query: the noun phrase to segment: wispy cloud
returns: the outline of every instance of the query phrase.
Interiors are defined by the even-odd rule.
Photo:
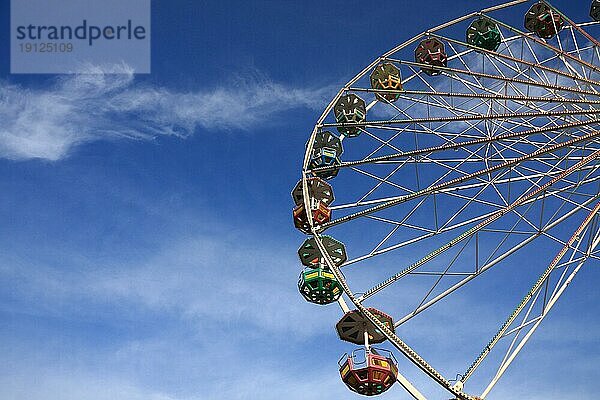
[[[294,288],[298,267],[293,250],[278,240],[244,231],[234,235],[228,227],[213,228],[209,232],[167,240],[162,248],[135,262],[119,262],[118,258],[100,262],[62,253],[60,269],[38,264],[15,263],[0,256],[0,280],[10,283],[11,301],[2,307],[6,313],[10,304],[16,304],[15,313],[33,314],[35,319],[58,319],[68,327],[67,321],[91,321],[106,328],[112,324],[141,327],[133,333],[98,348],[70,343],[64,339],[43,336],[43,343],[28,333],[21,339],[12,338],[4,345],[10,354],[26,361],[14,362],[8,356],[0,357],[11,370],[3,371],[8,378],[0,381],[0,394],[7,398],[48,399],[75,399],[92,392],[91,399],[134,400],[144,398],[159,400],[236,399],[274,399],[286,396],[290,399],[317,399],[317,394],[311,391],[311,385],[318,380],[320,397],[351,396],[338,378],[335,359],[353,347],[337,340],[332,326],[340,315],[336,307],[324,307],[313,313],[315,307],[304,302]],[[481,342],[483,335],[479,327],[467,322],[460,315],[426,325],[418,322],[401,335],[418,349],[428,346],[427,359],[454,372],[463,368],[461,352],[468,352],[464,342]],[[558,359],[568,365],[582,356],[579,348],[549,353],[548,349],[557,349],[564,340],[563,336],[546,334],[539,346],[534,342],[533,351],[521,371],[534,382],[514,387],[507,384],[520,376],[507,377],[490,399],[517,399],[531,392],[531,385],[548,377],[532,375],[528,368],[535,364],[550,365]],[[491,311],[471,298],[453,308],[461,311],[476,307],[484,323]],[[419,387],[434,390],[433,385],[400,358],[404,373],[413,374]],[[538,398],[554,398],[558,388],[535,387]],[[55,365],[58,361],[60,373],[44,373],[34,365]],[[580,361],[581,377],[598,361],[588,356],[586,364]],[[450,340],[449,332],[464,332],[460,340]],[[573,321],[566,319],[555,322],[573,328]],[[565,398],[585,398],[587,388],[582,388],[580,395]],[[399,387],[386,398],[403,393]],[[109,391],[95,390],[102,385],[109,387]],[[594,339],[591,335],[588,345],[593,348]],[[482,382],[475,380],[472,390]]]
[[[189,136],[197,129],[250,129],[267,123],[271,118],[287,110],[302,108],[316,109],[323,106],[332,92],[331,88],[295,88],[276,82],[257,72],[237,76],[225,85],[205,90],[183,92],[139,82],[128,66],[117,66],[110,69],[91,67],[87,73],[57,78],[48,88],[34,89],[0,81],[0,157],[12,159],[25,159],[36,158],[55,160],[65,157],[74,146],[95,140],[121,138],[150,139],[163,135]]]
[[[79,305],[86,304],[89,310],[116,306],[123,312],[134,309],[139,313],[166,315],[176,315],[194,326],[202,325],[202,329],[221,329],[223,324],[252,327],[251,331],[258,331],[270,334],[294,334],[294,338],[304,340],[313,335],[330,331],[337,314],[335,309],[329,309],[330,319],[300,319],[296,317],[311,308],[298,294],[295,287],[299,271],[293,249],[283,248],[280,243],[262,247],[254,241],[243,243],[249,235],[226,234],[220,230],[181,239],[165,244],[164,248],[134,263],[123,263],[113,259],[104,264],[68,254],[60,255],[65,261],[60,268],[11,262],[0,257],[0,276],[13,283],[13,293],[29,300],[24,304],[19,304],[19,312],[29,312],[33,314],[49,314],[70,315],[75,318],[81,318]],[[274,275],[270,267],[275,261],[280,272]],[[78,266],[71,268],[69,258]],[[282,304],[288,310],[281,314]]]
[[[118,324],[128,324],[129,317],[136,321],[168,319],[171,323],[136,334],[96,353],[85,348],[75,351],[77,359],[112,372],[106,376],[94,369],[65,363],[60,368],[73,371],[74,381],[59,375],[30,371],[31,365],[20,365],[18,374],[33,374],[38,386],[32,386],[28,380],[10,379],[3,392],[11,396],[21,393],[29,399],[47,398],[66,399],[74,398],[103,383],[112,387],[109,394],[91,398],[129,400],[147,398],[160,400],[183,399],[252,399],[266,387],[274,388],[260,398],[317,398],[306,395],[308,382],[320,379],[322,390],[337,398],[347,392],[337,376],[335,360],[341,351],[348,351],[353,347],[335,340],[333,325],[340,313],[335,307],[322,308],[312,315],[313,306],[304,302],[293,287],[299,269],[291,248],[264,237],[262,250],[252,238],[246,244],[238,239],[254,236],[249,234],[226,234],[226,228],[192,237],[177,238],[144,259],[134,263],[109,260],[104,266],[64,254],[61,270],[41,265],[13,265],[0,258],[0,275],[5,282],[11,282],[11,294],[23,300],[18,306],[20,312],[72,320],[113,320]],[[464,342],[475,342],[477,347],[483,336],[479,327],[470,325],[459,316],[435,323],[411,325],[411,332],[402,331],[402,336],[419,348],[428,345],[427,359],[454,372],[463,368],[461,352],[466,350]],[[534,352],[527,365],[532,365],[536,359],[551,365],[552,357],[546,353],[548,348],[557,348],[564,338],[545,334],[546,343]],[[312,342],[329,349],[318,356],[300,356]],[[479,306],[483,321],[491,311],[473,301],[454,308],[463,310]],[[570,349],[562,354],[551,355],[568,363],[581,353]],[[188,374],[176,391],[169,382],[179,374]],[[459,341],[449,339],[449,332],[465,331]],[[313,365],[310,377],[296,370],[306,368],[306,363]],[[501,384],[498,389],[507,399],[520,398],[513,393],[508,395]],[[431,382],[419,377],[420,388],[432,388]],[[71,270],[69,258],[74,258],[79,267]],[[40,364],[47,365],[55,354],[49,354]],[[197,382],[203,382],[202,395],[198,395]],[[555,392],[541,389],[535,393],[550,395]],[[67,350],[56,349],[72,354],[75,350],[63,343]],[[570,325],[573,321],[563,320],[558,325]],[[164,367],[169,369],[169,378],[164,378]],[[580,368],[587,371],[593,360]],[[504,398],[496,393],[489,399]],[[228,373],[226,379],[220,375],[225,369]],[[520,387],[525,395],[530,388]],[[105,316],[102,307],[111,310]]]
[[[336,367],[337,349],[331,352],[327,363],[316,365],[312,357],[304,354],[305,346],[319,338],[335,338],[333,325],[340,312],[336,307],[323,308],[317,315],[308,313],[315,308],[301,299],[295,287],[299,269],[293,250],[271,238],[249,239],[258,235],[227,233],[231,228],[213,229],[209,233],[180,238],[170,241],[147,257],[135,262],[120,262],[114,259],[99,263],[63,253],[61,268],[0,260],[0,276],[13,287],[9,295],[19,305],[11,311],[6,303],[2,308],[10,313],[33,315],[35,320],[47,318],[61,320],[68,326],[90,320],[106,328],[106,324],[145,326],[112,342],[92,346],[62,340],[63,330],[39,341],[34,337],[5,337],[0,328],[0,338],[6,339],[5,348],[10,349],[0,358],[7,367],[0,370],[6,378],[0,380],[0,398],[14,398],[65,400],[79,398],[129,400],[145,398],[154,400],[239,399],[279,399],[286,396],[291,399],[317,398],[312,392],[315,380],[322,386],[318,393],[330,397],[339,397],[347,392],[339,380]],[[74,269],[69,259],[77,259]],[[56,368],[36,368],[52,364]]]
[[[72,370],[65,373],[27,369],[20,369],[18,373],[6,372],[10,375],[4,375],[0,380],[1,387],[0,392],[5,398],[37,400],[45,399],[66,400],[75,400],[84,398],[91,400],[178,400],[176,397],[142,388],[131,383],[116,379],[112,376],[108,377],[89,376]],[[36,376],[34,385],[28,374]]]

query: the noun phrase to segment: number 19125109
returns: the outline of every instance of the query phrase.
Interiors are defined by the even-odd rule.
[[[73,52],[74,48],[72,43],[20,43],[20,49],[22,53],[68,53]]]

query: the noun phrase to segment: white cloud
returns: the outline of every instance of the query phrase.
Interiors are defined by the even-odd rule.
[[[74,318],[81,317],[81,305],[86,303],[93,314],[101,306],[118,307],[112,311],[127,313],[136,312],[160,315],[175,315],[203,329],[219,329],[228,324],[249,328],[240,335],[288,334],[293,333],[295,339],[304,340],[315,334],[333,331],[333,323],[340,314],[337,308],[328,308],[319,315],[323,318],[297,318],[312,308],[298,293],[296,284],[300,268],[293,249],[283,248],[275,243],[268,245],[262,240],[262,247],[247,234],[234,234],[216,229],[208,233],[178,239],[135,263],[122,263],[115,259],[103,264],[65,253],[59,257],[66,261],[58,268],[48,266],[23,264],[0,259],[0,276],[13,283],[14,293],[27,300],[27,305],[20,305],[20,312],[47,315],[68,315]],[[76,271],[67,266],[72,263],[77,264]]]
[[[320,309],[318,313],[307,312],[316,308],[303,300],[294,286],[300,269],[293,250],[263,237],[255,241],[248,232],[232,233],[212,227],[210,233],[174,239],[138,262],[120,262],[114,259],[100,263],[70,253],[57,256],[64,261],[59,268],[0,258],[0,277],[11,283],[11,296],[19,301],[11,313],[65,321],[65,330],[84,321],[93,321],[144,326],[148,323],[151,328],[126,335],[113,342],[91,346],[87,343],[64,341],[62,330],[40,341],[28,334],[4,337],[7,350],[0,360],[11,368],[0,368],[0,398],[36,400],[67,400],[79,398],[94,400],[129,400],[264,399],[317,399],[314,382],[322,386],[317,393],[334,393],[330,397],[337,397],[347,392],[337,375],[336,363],[338,352],[320,354],[328,358],[327,363],[319,362],[310,351],[311,372],[305,369],[307,360],[296,356],[307,344],[324,335],[335,340],[334,324],[340,311],[334,306]],[[156,327],[153,322],[167,319],[168,324]]]
[[[293,333],[296,337],[305,338],[318,332],[324,328],[323,323],[313,320],[296,318],[303,313],[301,308],[307,306],[298,293],[295,285],[300,268],[295,259],[293,250],[283,251],[277,245],[260,248],[255,242],[245,243],[241,238],[216,233],[216,238],[208,235],[187,239],[166,248],[140,266],[117,266],[113,273],[86,277],[87,282],[93,282],[90,294],[106,299],[118,299],[143,306],[152,311],[175,311],[191,322],[206,326],[207,322],[224,325],[233,323],[237,326],[245,326],[248,330],[265,334],[286,334]],[[329,329],[333,322],[325,323],[325,329]],[[274,270],[282,271],[274,274]]]
[[[316,109],[324,105],[331,92],[331,88],[300,89],[275,82],[257,72],[233,78],[227,85],[199,91],[181,92],[137,82],[132,70],[125,66],[117,66],[110,70],[93,67],[86,73],[57,78],[48,88],[33,89],[6,82],[0,82],[0,157],[12,159],[27,159],[36,158],[55,160],[65,157],[74,146],[89,141],[123,137],[137,139],[151,139],[161,135],[190,136],[197,128],[212,129],[248,129],[268,123],[269,119],[286,110],[308,107]]]
[[[277,354],[266,354],[263,359],[254,360],[226,357],[218,351],[227,349],[219,346],[201,354],[192,348],[185,350],[193,355],[189,359],[169,358],[174,356],[173,347],[178,347],[178,343],[162,343],[158,346],[142,344],[137,351],[126,354],[127,358],[110,354],[99,357],[90,357],[89,353],[78,354],[79,359],[66,361],[50,349],[39,349],[34,357],[43,364],[37,365],[19,360],[12,360],[0,367],[0,398],[15,400],[216,400],[224,399],[241,400],[274,400],[284,398],[291,400],[327,398],[339,398],[350,393],[340,380],[335,365],[319,364],[307,369],[295,364],[293,358],[288,361],[282,358],[273,366],[273,358],[277,359]],[[395,388],[386,398],[394,398],[391,394],[400,392],[401,388]],[[164,370],[156,371],[157,366],[165,366]],[[31,352],[26,350],[25,355],[31,358]],[[159,381],[152,378],[158,374]]]
[[[48,374],[32,368],[31,354],[38,346],[13,353],[27,360],[16,367],[10,363],[12,370],[4,385],[0,379],[0,394],[7,398],[66,400],[77,398],[131,400],[146,398],[156,400],[187,399],[255,399],[296,398],[317,399],[317,393],[310,388],[318,381],[319,394],[328,393],[327,397],[352,396],[338,379],[335,361],[340,352],[349,350],[353,347],[336,341],[333,326],[340,313],[335,307],[316,308],[302,300],[294,288],[294,282],[299,268],[293,250],[267,238],[253,239],[249,232],[227,233],[227,229],[211,228],[211,232],[191,237],[176,238],[137,263],[122,263],[113,260],[102,265],[65,254],[57,257],[64,261],[60,270],[40,265],[13,265],[0,258],[0,276],[10,284],[13,296],[31,299],[30,310],[19,310],[47,316],[55,314],[70,321],[104,319],[96,306],[105,304],[110,310],[109,318],[119,323],[133,319],[174,317],[162,333],[144,332],[97,350],[61,344],[60,339],[53,339],[41,353],[51,353],[33,358],[41,365],[50,365],[60,359],[58,370],[65,374]],[[434,365],[455,365],[465,347],[463,341],[479,342],[482,338],[479,328],[467,324],[459,318],[451,318],[438,324],[413,326],[409,343],[426,341],[439,355]],[[519,383],[518,376],[506,377],[489,399],[516,399],[515,391],[527,395],[538,381],[545,382],[544,376],[533,376],[529,373],[530,382]],[[543,352],[548,348],[556,348],[564,338],[542,335],[547,343],[534,351],[525,365],[551,365],[553,358]],[[455,342],[438,335],[444,331],[455,332],[468,326],[461,341]],[[414,373],[419,387],[435,390],[430,382],[410,368],[406,373]],[[567,349],[559,360],[570,361],[581,353],[576,349]],[[546,389],[535,386],[537,395],[552,395],[555,388]],[[111,389],[107,392],[95,390],[104,384]],[[78,266],[75,271],[69,268],[71,258]],[[386,398],[403,393],[399,387]],[[594,360],[581,369],[589,371]],[[563,320],[559,325],[572,324],[571,320]],[[297,355],[306,349],[306,356]]]
[[[15,371],[9,372],[0,379],[0,393],[4,399],[35,400],[78,400],[82,399],[93,400],[178,400],[177,398],[159,392],[155,392],[136,386],[131,383],[118,380],[111,376],[104,378],[82,375],[77,370],[62,374],[53,372],[49,369],[44,371],[36,370],[37,371],[19,369]],[[36,377],[31,380],[29,373]]]

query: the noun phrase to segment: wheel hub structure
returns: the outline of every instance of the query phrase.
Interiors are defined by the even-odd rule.
[[[295,224],[306,235],[298,251],[301,264],[309,269],[302,273],[299,287],[308,301],[323,305],[337,301],[342,311],[335,329],[348,346],[363,346],[365,366],[358,369],[354,356],[346,356],[341,367],[341,378],[352,391],[368,396],[381,394],[396,381],[416,400],[449,396],[464,400],[485,399],[499,381],[582,268],[599,260],[600,226],[600,43],[599,2],[581,2],[576,22],[549,2],[517,0],[469,14],[413,37],[374,60],[339,90],[318,120],[307,142],[301,178],[293,191]],[[371,347],[371,341],[395,350],[403,357],[386,358]]]

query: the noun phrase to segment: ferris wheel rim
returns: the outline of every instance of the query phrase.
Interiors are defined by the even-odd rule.
[[[302,171],[302,190],[304,205],[308,209],[310,201],[308,182],[315,169],[310,167],[310,157],[316,135],[324,128],[338,126],[334,124],[323,124],[338,100],[346,93],[353,93],[359,89],[352,86],[381,62],[390,61],[398,62],[403,60],[390,59],[391,55],[408,46],[417,42],[421,38],[430,36],[444,38],[435,32],[452,25],[495,11],[512,6],[530,2],[533,0],[515,0],[477,12],[470,13],[415,36],[377,58],[342,87],[327,106],[317,121],[307,144]],[[356,297],[350,288],[339,266],[332,261],[321,240],[321,235],[325,229],[336,224],[326,223],[320,226],[314,223],[311,213],[307,211],[307,217],[310,227],[310,232],[320,250],[327,265],[342,285],[343,291],[356,307],[362,313],[378,328],[382,331],[389,341],[415,364],[438,383],[457,397],[464,400],[472,400],[476,398],[462,391],[462,386],[453,385],[423,359],[394,333],[384,325],[362,304],[363,296]],[[596,130],[579,137],[580,141],[600,136],[600,131]],[[572,29],[598,24],[598,22],[567,25],[566,29]],[[585,209],[590,209],[595,212],[600,208],[600,203],[593,207],[587,207],[598,198],[586,201]],[[595,96],[600,96],[600,91],[590,92],[586,91],[580,94]],[[503,42],[523,37],[522,33],[508,38],[503,38]],[[588,102],[600,103],[600,98],[596,100],[584,99],[580,100],[581,104]],[[455,72],[455,69],[447,67],[439,67],[441,71]],[[367,121],[364,123],[356,124],[359,128],[373,123],[373,121]],[[406,62],[414,67],[423,67],[423,64]],[[405,79],[412,79],[421,72],[417,72]],[[591,121],[582,121],[582,125],[588,126]],[[595,153],[594,160],[600,157],[600,151]],[[600,81],[589,82],[600,87]],[[546,98],[540,98],[539,101],[553,101]],[[335,168],[342,168],[347,166],[343,163]],[[465,143],[458,143],[453,146],[463,146]],[[550,130],[556,130],[556,127],[549,127]],[[523,132],[514,132],[515,136]],[[595,123],[600,123],[600,120],[594,120]],[[323,170],[335,167],[324,167]],[[585,111],[573,111],[578,112],[585,113]],[[597,42],[593,46],[598,46]],[[341,139],[345,139],[342,134]]]

